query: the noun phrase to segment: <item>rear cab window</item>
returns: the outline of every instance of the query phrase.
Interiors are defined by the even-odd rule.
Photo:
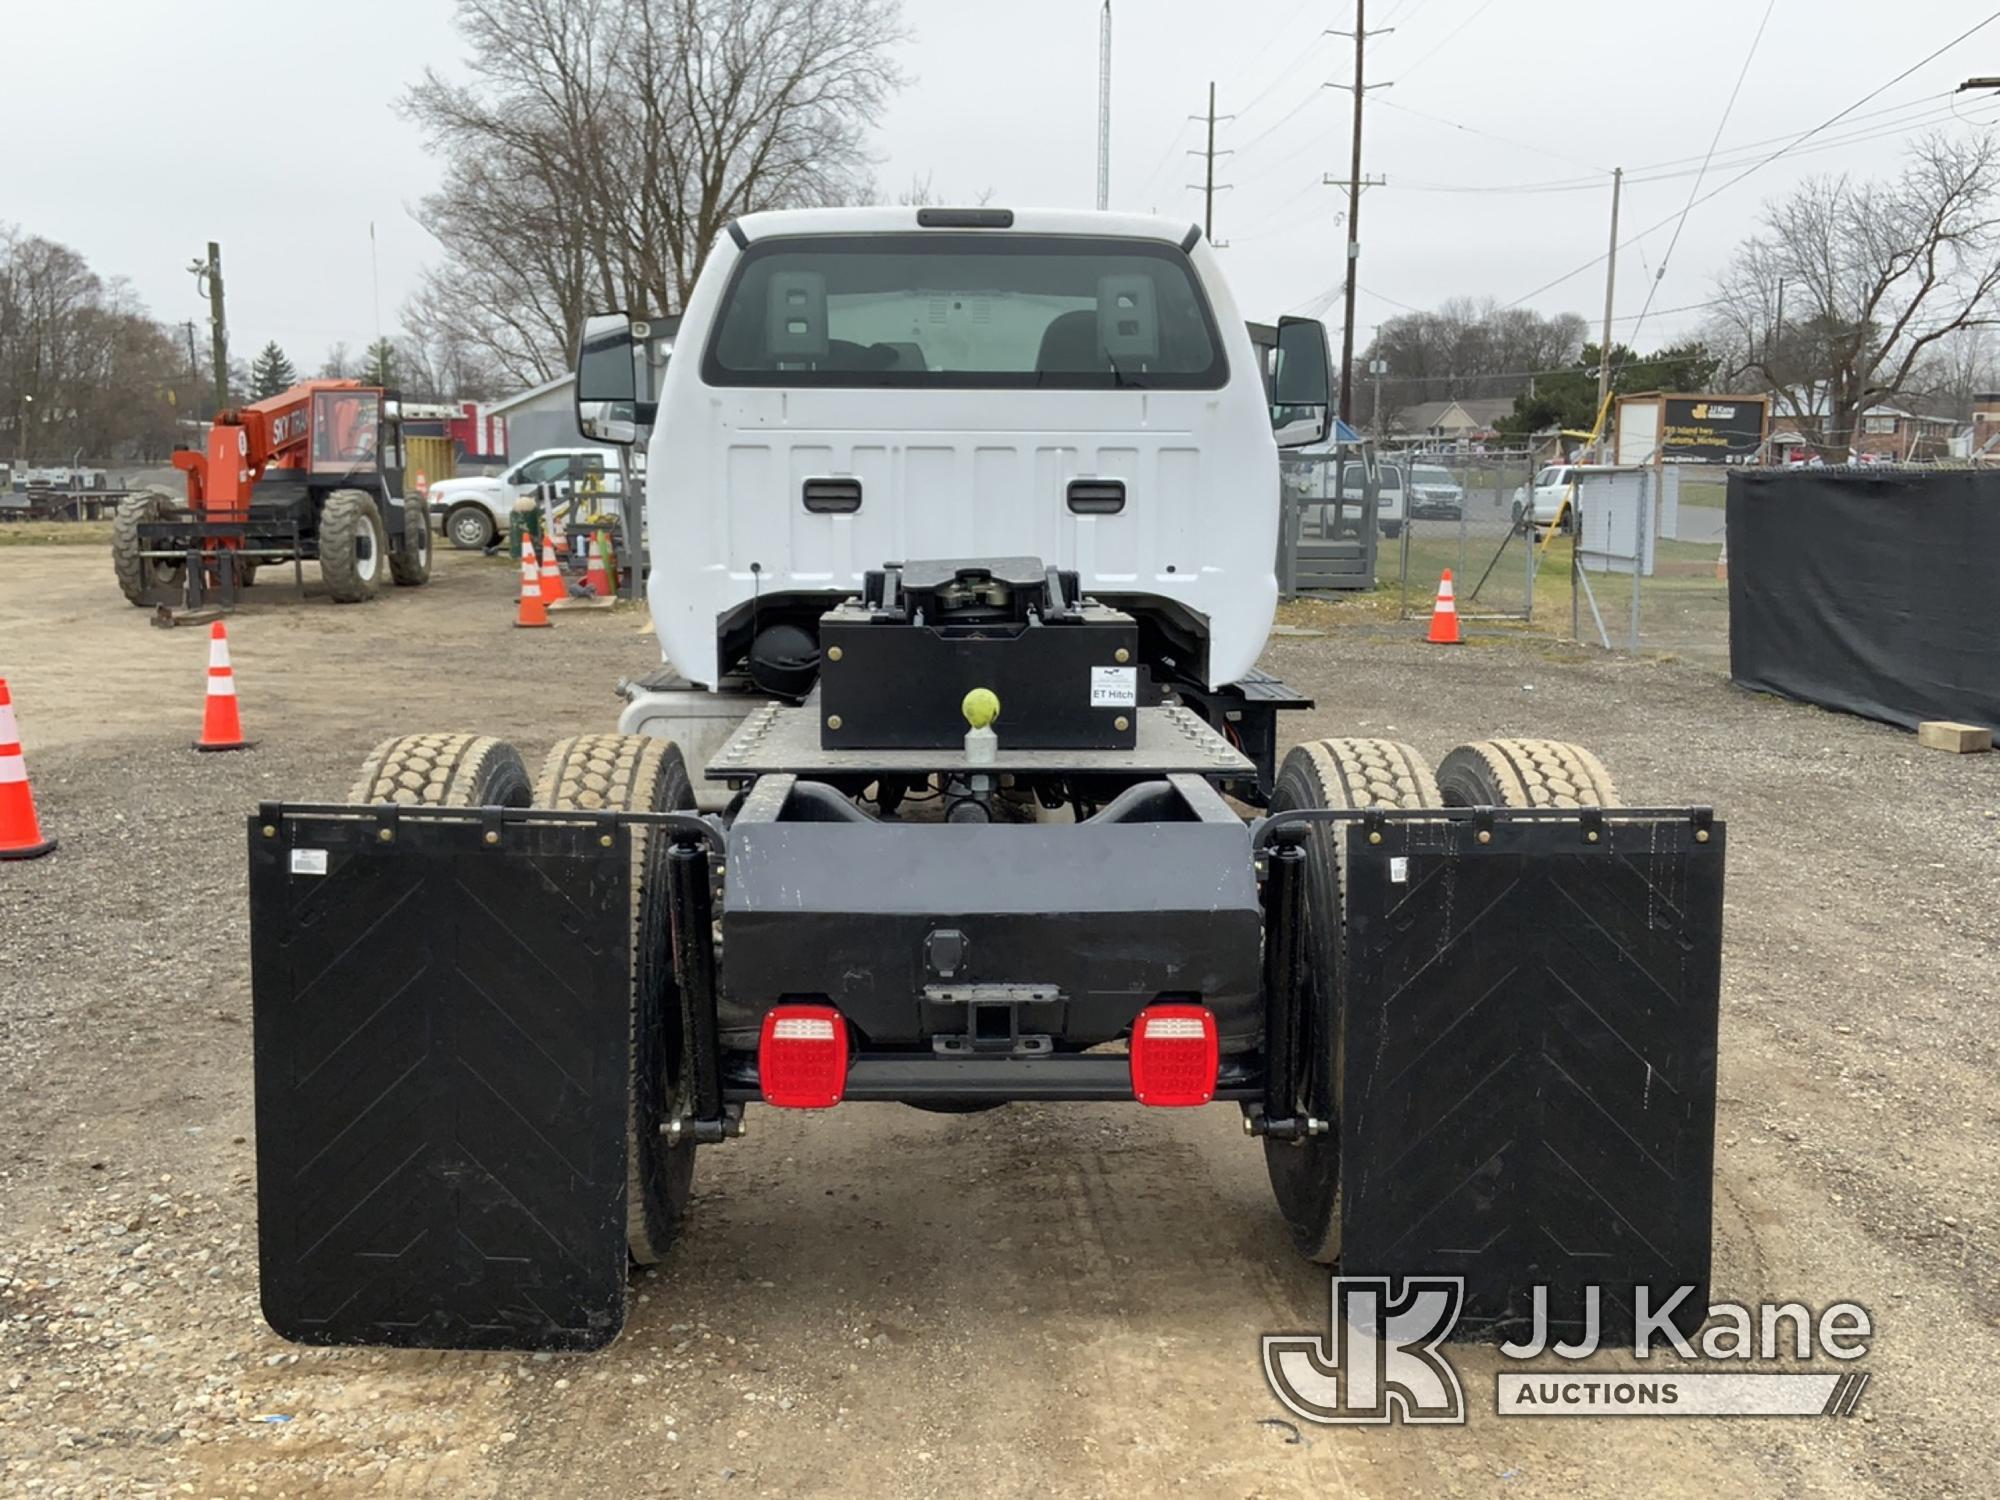
[[[1186,253],[1168,242],[1108,237],[922,232],[783,237],[751,243],[733,274],[703,358],[702,379],[711,386],[991,388],[995,389],[1219,389],[1229,374],[1211,310]]]

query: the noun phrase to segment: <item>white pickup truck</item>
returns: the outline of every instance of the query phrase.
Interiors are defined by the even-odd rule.
[[[606,496],[622,496],[623,467],[620,455],[595,447],[538,450],[498,475],[454,478],[433,483],[428,490],[429,509],[435,525],[456,548],[479,551],[504,538],[514,502],[542,485],[566,487],[574,482],[573,464],[580,459],[585,474],[596,476]]]

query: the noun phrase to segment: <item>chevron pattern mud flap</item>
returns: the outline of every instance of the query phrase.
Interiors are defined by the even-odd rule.
[[[1528,1331],[1534,1287],[1546,1285],[1551,1328],[1572,1338],[1584,1327],[1585,1287],[1598,1286],[1605,1343],[1630,1342],[1636,1288],[1645,1285],[1654,1310],[1689,1285],[1675,1320],[1691,1333],[1708,1307],[1724,828],[1703,818],[1512,820],[1503,812],[1477,822],[1387,822],[1349,826],[1349,960],[1340,1115],[1344,1276],[1434,1274],[1465,1278],[1459,1337],[1509,1337]]]
[[[300,1343],[584,1351],[607,1344],[624,1318],[629,916],[628,835],[612,821],[559,815],[355,810],[341,817],[264,808],[249,824],[259,1232],[263,1314],[277,1332]]]

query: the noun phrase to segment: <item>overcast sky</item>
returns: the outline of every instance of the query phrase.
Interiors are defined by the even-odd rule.
[[[437,248],[415,216],[439,169],[395,104],[427,64],[453,69],[463,57],[449,0],[212,0],[189,6],[154,0],[0,0],[10,140],[0,159],[0,218],[79,249],[102,274],[127,277],[157,318],[203,317],[186,264],[211,237],[222,241],[234,354],[246,358],[273,337],[306,369],[337,339],[358,351],[377,329],[368,225],[378,236],[381,326],[394,333],[399,305]],[[1364,197],[1359,334],[1401,309],[1472,294],[1601,316],[1602,265],[1536,292],[1605,250],[1611,167],[1627,168],[1622,235],[1661,225],[1620,259],[1618,334],[1630,334],[1765,10],[1756,0],[1369,0],[1369,62],[1370,92],[1363,171],[1388,181]],[[1340,281],[1343,194],[1320,180],[1347,174],[1350,106],[1351,47],[1353,0],[1114,0],[1112,205],[1198,218],[1198,125],[1210,79],[1219,85],[1221,163],[1215,225],[1244,313],[1257,318],[1323,306]],[[1095,193],[1099,0],[904,0],[910,84],[879,122],[879,184],[888,199],[925,174],[946,199],[991,190],[996,205],[1092,206]],[[1986,0],[1776,0],[1701,193],[1882,85],[1988,13]],[[1639,341],[1649,347],[1695,325],[1712,277],[1765,198],[1805,173],[1891,174],[1911,133],[1995,120],[2000,106],[1949,92],[1969,74],[2000,74],[2000,20],[1784,157],[1690,212]]]

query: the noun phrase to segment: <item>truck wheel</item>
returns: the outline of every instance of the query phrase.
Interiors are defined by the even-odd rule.
[[[1501,739],[1464,744],[1450,751],[1439,764],[1437,780],[1445,805],[1535,808],[1617,807],[1623,805],[1604,765],[1592,752],[1576,744],[1538,739]]]
[[[363,490],[341,489],[329,493],[321,508],[318,530],[318,552],[321,574],[335,603],[365,602],[375,597],[380,587],[388,553],[386,533],[377,502]]]
[[[142,557],[143,543],[137,530],[140,524],[162,520],[177,503],[165,490],[149,489],[120,501],[113,520],[112,554],[115,573],[122,593],[135,606],[150,607],[160,602],[162,591],[179,591],[185,571],[185,563]]]
[[[1307,826],[1304,907],[1309,1006],[1296,1042],[1293,1087],[1297,1111],[1329,1123],[1327,1133],[1296,1142],[1266,1140],[1267,1169],[1278,1206],[1302,1255],[1327,1264],[1338,1259],[1341,1244],[1338,1040],[1348,984],[1340,826],[1322,823]],[[1380,739],[1338,738],[1298,745],[1287,755],[1274,784],[1270,813],[1309,808],[1434,808],[1440,805],[1438,786],[1422,756],[1405,744]]]
[[[649,1266],[663,1259],[684,1225],[696,1152],[692,1142],[669,1146],[660,1127],[674,1116],[687,1070],[685,1009],[673,972],[667,880],[668,839],[658,830],[634,824],[630,830],[632,869],[632,945],[630,957],[630,1086],[628,1092],[627,1244],[632,1261]],[[650,736],[609,733],[579,736],[558,742],[548,754],[535,787],[534,806],[548,810],[693,811],[694,798],[681,750],[670,741]]]
[[[432,559],[432,539],[428,515],[421,500],[406,501],[403,510],[404,525],[403,544],[400,550],[390,554],[390,566],[394,583],[399,586],[410,587],[423,585],[430,579]]]
[[[448,513],[444,529],[453,546],[463,550],[480,551],[491,545],[497,533],[497,528],[491,516],[480,505],[463,505]]]
[[[493,806],[523,808],[530,805],[532,789],[520,753],[506,741],[465,733],[418,733],[383,740],[367,757],[348,797],[351,802],[373,805],[390,803],[407,806],[476,807]]]

